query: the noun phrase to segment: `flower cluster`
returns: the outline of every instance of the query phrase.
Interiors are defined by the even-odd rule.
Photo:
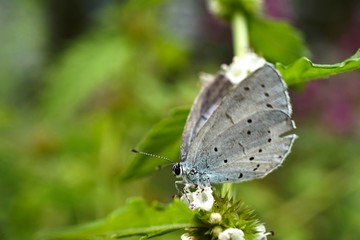
[[[256,54],[252,52],[248,52],[250,53],[246,53],[243,57],[239,58],[238,57],[234,57],[233,62],[229,65],[224,64],[221,66],[229,80],[234,84],[238,84],[253,72],[260,68],[266,63],[265,59]]]
[[[212,194],[213,190],[209,187],[206,187],[202,189],[200,188],[198,189],[194,192],[187,191],[181,198],[182,201],[187,205],[188,205],[191,210],[193,210],[197,208],[200,208],[204,210],[209,211],[212,209],[214,202],[214,198]]]
[[[241,202],[234,202],[226,196],[222,198],[215,193],[213,193],[211,187],[207,187],[202,189],[198,189],[194,192],[189,191],[180,198],[191,210],[197,211],[197,219],[202,223],[203,227],[188,229],[187,233],[181,236],[182,240],[212,239],[227,240],[242,240],[249,239],[266,240],[269,233],[267,233],[264,225],[260,223],[255,217],[252,210],[251,210]]]

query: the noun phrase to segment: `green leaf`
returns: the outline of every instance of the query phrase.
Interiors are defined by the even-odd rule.
[[[259,0],[209,0],[209,7],[212,12],[219,17],[231,23],[235,15],[240,13],[246,16],[246,20],[248,24],[250,45],[255,51],[261,53],[269,62],[280,62],[288,64],[305,55],[309,52],[306,46],[301,32],[296,29],[286,22],[267,19],[268,18],[262,16],[262,11],[263,1]]]
[[[134,198],[129,200],[127,205],[117,210],[104,219],[74,227],[61,230],[48,231],[40,233],[40,237],[44,239],[98,239],[119,238],[137,235],[147,238],[165,234],[165,233],[190,227],[197,227],[200,225],[195,222],[195,218],[196,211],[192,211],[183,203],[179,200],[174,200],[171,204],[167,205],[156,203],[150,205],[140,198]]]
[[[174,110],[170,117],[160,122],[154,126],[140,144],[138,150],[163,156],[173,159],[178,159],[182,134],[187,117],[189,113],[189,108],[181,109]],[[146,175],[154,171],[156,167],[168,163],[162,159],[152,158],[144,155],[136,154],[130,166],[122,175],[120,179],[122,181],[138,178]]]
[[[276,63],[276,67],[280,72],[282,76],[288,85],[300,83],[315,79],[321,78],[328,77],[332,75],[358,69],[360,68],[360,48],[353,56],[346,60],[342,62],[335,64],[315,64],[305,57],[299,59],[290,65],[286,66],[280,63]]]
[[[254,50],[259,53],[263,55],[268,61],[273,62],[280,62],[288,64],[303,56],[307,54],[308,51],[305,44],[301,33],[290,25],[284,22],[280,21],[269,20],[258,18],[254,16],[254,17],[249,18],[249,33],[250,43]]]
[[[59,59],[50,69],[46,76],[46,87],[44,97],[44,109],[46,116],[65,117],[70,115],[75,111],[100,87],[114,79],[114,75],[124,66],[126,61],[130,58],[131,54],[130,46],[126,39],[118,35],[107,36],[106,34],[98,33],[93,33],[77,42],[67,49],[63,55]]]

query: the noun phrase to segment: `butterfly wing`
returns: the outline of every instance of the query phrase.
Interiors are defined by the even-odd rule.
[[[204,124],[210,116],[220,103],[223,98],[228,94],[233,84],[222,74],[218,74],[213,77],[213,79],[203,87],[198,96],[195,100],[187,120],[182,136],[181,153],[180,158],[182,162],[186,159],[189,148],[198,131]]]
[[[292,111],[285,83],[272,64],[266,64],[252,74],[233,89],[221,102],[200,130],[194,139],[188,153],[185,167],[190,168],[196,167],[199,171],[205,171],[213,183],[230,182],[235,182],[264,177],[281,164],[290,150],[296,135],[292,134],[286,135],[288,131],[295,129],[294,123],[290,118]]]

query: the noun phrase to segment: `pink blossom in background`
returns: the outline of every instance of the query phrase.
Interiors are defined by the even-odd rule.
[[[347,28],[346,32],[341,36],[340,37],[338,42],[337,45],[338,48],[349,54],[354,54],[360,47],[360,6],[359,4],[354,12],[351,23]]]
[[[351,134],[356,124],[356,115],[352,103],[348,97],[344,94],[340,94],[340,95],[330,98],[328,103],[328,107],[324,109],[323,115],[323,119],[328,126],[334,133],[343,134]]]
[[[289,20],[291,22],[294,18],[294,14],[293,9],[290,2],[287,0],[265,0],[265,14],[268,16],[276,18],[285,19]]]

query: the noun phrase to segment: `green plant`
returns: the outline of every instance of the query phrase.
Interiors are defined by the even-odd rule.
[[[284,22],[275,22],[264,18],[260,12],[262,1],[214,0],[209,2],[213,13],[231,23],[234,35],[235,55],[241,58],[251,45],[255,52],[261,53],[269,61],[276,63],[276,67],[281,73],[285,81],[290,85],[301,83],[311,80],[321,78],[356,69],[360,67],[360,51],[341,63],[330,65],[314,64],[304,56],[307,51],[300,33]],[[239,203],[234,203],[226,197],[222,198],[215,194],[220,209],[213,208],[211,213],[202,210],[190,211],[184,204],[177,200],[167,206],[159,204],[148,205],[142,200],[138,199],[130,200],[127,206],[115,212],[104,220],[63,231],[47,233],[43,236],[58,238],[94,238],[101,236],[118,238],[127,236],[138,235],[147,238],[165,234],[178,229],[190,229],[190,234],[210,238],[216,238],[217,227],[206,221],[211,221],[211,214],[220,212],[222,221],[229,221],[219,227],[239,227],[231,221],[237,216],[250,215],[249,210]],[[140,145],[140,149],[149,152],[175,152],[179,145],[181,133],[188,112],[187,108],[175,111],[172,116],[155,126]],[[137,155],[129,168],[122,176],[121,181],[138,178],[154,171],[155,168],[161,161],[148,160],[145,156]],[[246,239],[256,238],[256,227],[261,224],[255,219],[251,218],[244,229]],[[233,212],[237,214],[225,217],[225,208],[228,204],[236,206]],[[231,195],[233,190],[231,185],[225,185],[224,191]],[[275,38],[277,44],[273,43]]]

